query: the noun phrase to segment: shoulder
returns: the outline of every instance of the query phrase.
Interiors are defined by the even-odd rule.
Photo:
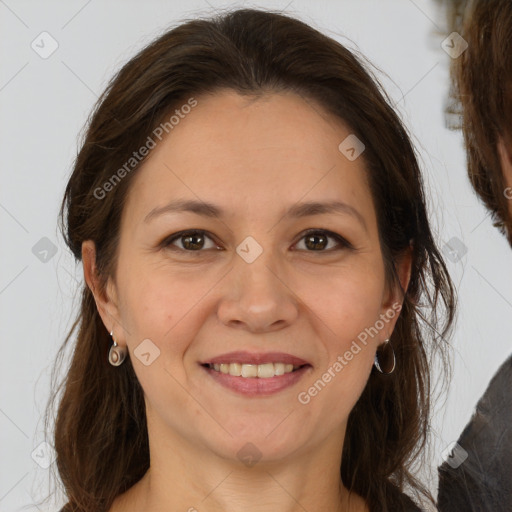
[[[512,410],[510,406],[512,403],[512,356],[511,354],[501,366],[491,380],[484,394],[477,404],[475,415],[484,415],[491,418],[502,418],[504,414],[509,420],[512,416]]]
[[[404,494],[399,494],[401,495],[397,496],[393,502],[393,508],[388,510],[393,510],[393,512],[423,512],[412,500],[408,495]]]
[[[404,493],[394,484],[390,484],[387,488],[387,497],[386,501],[388,504],[388,510],[393,510],[393,512],[422,512],[422,509],[418,507],[411,498],[411,497]],[[374,512],[373,510],[370,512]]]
[[[512,355],[502,365],[492,379],[486,391],[479,401],[472,417],[460,436],[449,460],[445,461],[438,469],[439,475],[438,506],[440,511],[457,510],[491,510],[498,512],[510,509],[512,501],[512,480],[510,476],[512,468]]]
[[[401,495],[403,506],[402,511],[405,512],[422,512],[422,510],[414,503],[410,497],[404,494]]]

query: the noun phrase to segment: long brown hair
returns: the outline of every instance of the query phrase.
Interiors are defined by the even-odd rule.
[[[506,0],[438,0],[447,10],[448,30],[458,32],[468,44],[467,49],[457,58],[450,61],[451,86],[450,91],[451,101],[446,109],[447,113],[459,116],[459,122],[450,128],[462,128],[467,154],[467,169],[470,180],[477,194],[491,213],[494,224],[512,245],[512,220],[505,191],[505,184],[497,145],[499,138],[503,138],[508,148],[512,148],[512,1]]]
[[[412,274],[402,310],[391,339],[398,364],[391,377],[373,373],[349,418],[340,470],[344,485],[366,499],[372,510],[406,510],[399,490],[410,489],[433,499],[412,474],[411,466],[418,458],[427,440],[431,390],[430,357],[434,351],[445,355],[446,339],[454,318],[454,290],[445,265],[435,243],[428,223],[422,180],[415,153],[405,129],[370,71],[345,47],[302,22],[281,14],[245,8],[208,19],[194,19],[170,30],[142,50],[116,74],[96,104],[67,185],[60,214],[60,223],[66,242],[79,263],[83,240],[93,240],[97,246],[97,269],[105,284],[108,276],[114,275],[120,218],[126,195],[138,165],[99,200],[96,193],[147,139],[154,129],[187,99],[226,88],[251,96],[282,90],[293,91],[343,120],[367,147],[363,153],[377,215],[380,239],[389,283],[398,283],[394,264],[412,244]],[[98,313],[92,293],[84,283],[79,313],[59,353],[72,341],[75,347],[67,374],[50,399],[45,419],[48,430],[49,412],[62,388],[55,423],[56,464],[68,501],[65,511],[96,512],[108,510],[116,497],[135,484],[149,468],[149,447],[143,393],[129,359],[120,367],[114,368],[106,361],[111,340]]]

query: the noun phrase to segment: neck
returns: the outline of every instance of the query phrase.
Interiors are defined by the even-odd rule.
[[[339,434],[326,443],[282,460],[260,460],[250,467],[237,460],[228,459],[205,448],[199,448],[183,439],[174,439],[168,432],[164,442],[161,436],[150,436],[151,466],[142,479],[126,493],[117,498],[110,512],[124,511],[166,512],[170,510],[188,512],[222,512],[236,510],[247,512],[266,512],[271,509],[283,512],[318,512],[327,510],[335,512],[353,512],[368,511],[361,497],[350,493],[342,484],[340,477],[340,466],[342,445],[339,441]]]

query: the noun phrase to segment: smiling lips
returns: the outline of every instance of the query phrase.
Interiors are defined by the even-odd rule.
[[[284,353],[252,353],[239,351],[219,356],[201,364],[214,379],[222,385],[242,394],[250,396],[263,396],[271,394],[291,386],[301,378],[307,369],[312,365],[300,358]]]

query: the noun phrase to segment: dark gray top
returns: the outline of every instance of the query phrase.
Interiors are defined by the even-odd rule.
[[[462,449],[456,448],[459,452],[439,467],[438,508],[440,512],[512,512],[512,356],[510,356],[500,368],[491,381],[486,391],[478,403],[474,414],[462,433],[457,443]]]

